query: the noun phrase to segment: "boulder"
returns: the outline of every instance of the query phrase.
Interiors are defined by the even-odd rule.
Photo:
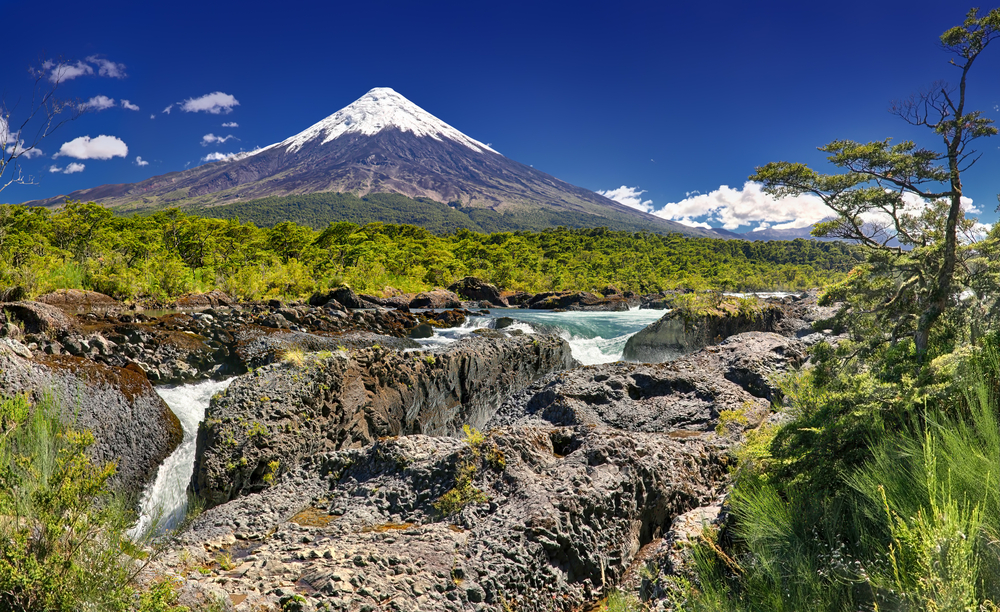
[[[188,309],[218,307],[230,307],[235,305],[237,302],[221,290],[214,290],[207,293],[193,293],[182,296],[171,305],[175,308]]]
[[[77,326],[74,320],[61,309],[50,305],[32,301],[4,303],[3,309],[7,314],[8,321],[18,324],[25,334],[44,334],[53,336],[75,330]]]
[[[419,293],[409,304],[409,308],[418,309],[441,309],[462,308],[461,299],[453,292],[441,289],[436,289],[431,291]]]
[[[65,311],[75,313],[84,313],[96,311],[101,312],[121,309],[121,304],[109,296],[97,292],[72,289],[63,289],[40,296],[36,301],[60,308]]]
[[[531,309],[547,309],[551,310],[560,309],[575,311],[627,311],[630,307],[629,302],[624,296],[616,294],[606,298],[602,296],[587,292],[549,292],[537,294],[528,301],[527,307]]]
[[[370,308],[375,306],[371,303],[363,300],[358,297],[351,288],[345,285],[334,289],[326,293],[317,293],[310,297],[308,301],[309,305],[314,306],[322,306],[334,300],[348,309],[357,309]]]
[[[182,429],[176,416],[156,393],[143,373],[137,369],[120,368],[101,365],[85,359],[64,355],[52,355],[34,359],[25,359],[25,352],[12,349],[9,340],[0,344],[0,395],[27,393],[35,399],[50,398],[61,412],[63,421],[74,427],[91,431],[96,439],[91,452],[97,463],[116,462],[117,471],[112,480],[112,487],[126,494],[137,495],[155,477],[159,466],[181,441]]]
[[[431,352],[397,352],[378,345],[368,349],[305,357],[303,364],[283,363],[266,366],[236,379],[222,397],[213,399],[198,434],[197,453],[192,488],[212,506],[266,487],[272,462],[294,466],[301,458],[323,451],[363,446],[383,436],[411,434],[456,435],[464,426],[483,427],[510,392],[519,391],[543,375],[575,366],[568,343],[557,336],[500,338],[478,337]]]
[[[475,277],[467,276],[457,281],[448,287],[448,290],[467,300],[479,302],[487,302],[492,305],[498,307],[509,307],[508,303],[502,296],[498,288],[494,285]]]
[[[740,301],[734,298],[725,298],[717,303],[698,309],[676,308],[665,314],[658,320],[629,338],[623,350],[623,360],[627,361],[652,363],[667,360],[719,342],[732,335],[750,331],[776,332],[785,313],[778,304],[763,302],[741,306]]]

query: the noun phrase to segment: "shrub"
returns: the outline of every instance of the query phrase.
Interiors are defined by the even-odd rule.
[[[133,580],[149,557],[126,533],[136,519],[125,500],[110,493],[107,480],[115,473],[115,464],[94,465],[87,451],[94,441],[93,434],[64,427],[49,401],[32,406],[25,397],[0,399],[0,609],[7,611],[72,611],[90,609],[114,611],[132,609],[139,603]]]

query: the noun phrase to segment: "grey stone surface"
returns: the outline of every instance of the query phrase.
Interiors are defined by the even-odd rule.
[[[318,452],[367,445],[382,436],[409,434],[454,435],[466,424],[482,428],[510,393],[522,389],[544,374],[576,365],[567,342],[559,337],[508,337],[495,331],[491,337],[479,336],[436,351],[397,352],[380,346],[353,351],[335,350],[331,356],[310,356],[302,364],[285,363],[266,366],[236,380],[224,395],[212,401],[199,433],[193,487],[211,506],[265,487],[269,473],[296,465],[301,458]],[[276,461],[283,467],[270,467]]]

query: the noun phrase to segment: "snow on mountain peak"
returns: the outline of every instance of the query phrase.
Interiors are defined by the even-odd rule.
[[[385,87],[373,88],[356,101],[296,135],[274,146],[286,146],[286,151],[292,153],[307,143],[323,135],[321,144],[325,144],[345,134],[354,133],[373,135],[384,129],[393,128],[422,137],[427,136],[439,141],[446,138],[464,145],[478,152],[497,152],[485,144],[471,138],[425,111],[392,89]]]

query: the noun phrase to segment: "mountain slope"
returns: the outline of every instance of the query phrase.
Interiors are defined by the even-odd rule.
[[[92,201],[129,210],[155,209],[170,206],[186,208],[210,207],[271,197],[332,192],[367,194],[392,193],[495,212],[501,217],[530,219],[537,214],[548,220],[564,217],[574,226],[601,225],[633,226],[654,231],[718,237],[715,232],[692,228],[638,211],[507,158],[427,113],[390,88],[375,88],[355,102],[288,139],[252,153],[181,172],[173,172],[133,184],[105,185],[27,204],[50,206],[60,204],[67,199]]]

